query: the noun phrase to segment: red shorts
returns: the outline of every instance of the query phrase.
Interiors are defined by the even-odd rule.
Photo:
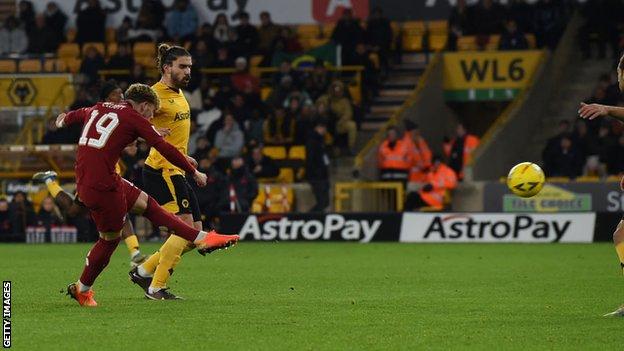
[[[87,186],[81,187],[78,184],[78,195],[80,200],[89,210],[99,232],[116,232],[121,231],[125,221],[126,215],[133,207],[142,191],[136,187],[125,179],[121,179],[116,187],[110,191],[101,191]]]

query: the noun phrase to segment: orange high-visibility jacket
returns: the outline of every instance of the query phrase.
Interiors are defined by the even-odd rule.
[[[457,185],[457,177],[454,171],[449,167],[441,163],[436,171],[432,170],[427,173],[427,182],[432,185],[433,189],[427,193],[421,189],[418,193],[424,201],[430,206],[441,209],[443,205],[444,196],[446,191],[454,189]]]
[[[406,132],[403,139],[408,146],[411,154],[412,164],[410,168],[409,181],[412,182],[426,182],[426,176],[428,169],[431,165],[432,153],[426,141],[421,136],[415,143],[412,139],[409,132]]]
[[[396,141],[394,148],[390,148],[388,140],[385,140],[380,146],[378,152],[378,167],[381,169],[391,169],[408,171],[411,165],[411,155],[407,144],[402,140],[400,139]]]

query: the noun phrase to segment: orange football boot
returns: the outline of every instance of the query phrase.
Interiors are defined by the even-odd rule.
[[[205,255],[217,250],[224,249],[234,245],[239,241],[240,237],[239,235],[224,235],[218,233],[214,230],[209,231],[202,240],[197,240],[194,242],[200,254]]]
[[[76,300],[81,306],[86,307],[97,307],[97,302],[93,299],[94,293],[93,289],[89,289],[87,292],[81,293],[76,283],[70,283],[67,288],[67,295]]]

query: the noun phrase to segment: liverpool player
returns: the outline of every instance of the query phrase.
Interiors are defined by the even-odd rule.
[[[152,88],[142,84],[132,84],[125,93],[126,101],[120,104],[106,103],[99,103],[94,106],[59,115],[56,122],[59,128],[71,124],[78,123],[83,125],[82,132],[78,145],[76,165],[77,190],[84,205],[88,208],[100,234],[100,238],[88,253],[85,266],[79,281],[68,286],[67,293],[83,306],[97,306],[91,286],[97,277],[107,265],[120,240],[120,232],[123,226],[128,212],[141,214],[157,226],[167,226],[202,250],[211,251],[227,247],[236,243],[239,239],[238,235],[220,235],[213,231],[205,232],[192,228],[159,206],[155,200],[118,175],[114,169],[123,149],[138,137],[145,139],[147,143],[159,151],[166,158],[192,176],[199,186],[206,185],[206,175],[196,170],[189,160],[170,144],[165,141],[148,120],[159,107],[159,100]]]

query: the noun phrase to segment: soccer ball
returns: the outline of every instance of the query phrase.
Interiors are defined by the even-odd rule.
[[[521,197],[531,197],[539,193],[543,186],[545,181],[545,176],[543,171],[537,164],[530,162],[522,162],[513,167],[510,171],[507,178],[507,186],[513,193]]]

